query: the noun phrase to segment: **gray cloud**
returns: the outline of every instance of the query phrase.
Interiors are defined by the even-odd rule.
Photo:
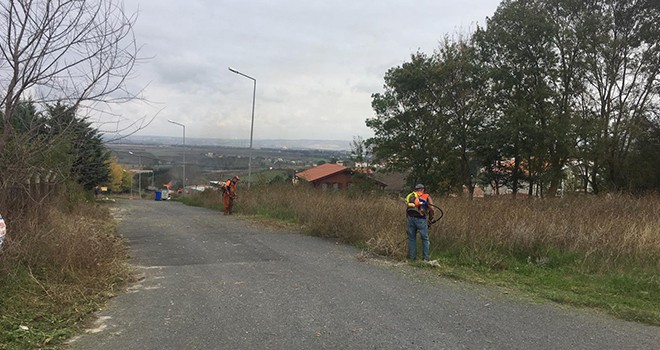
[[[138,134],[180,136],[180,129],[166,122],[169,118],[185,123],[188,137],[249,138],[252,97],[252,81],[227,71],[230,66],[258,79],[254,137],[264,139],[350,139],[358,135],[368,138],[371,134],[364,121],[373,115],[371,108],[371,94],[382,90],[383,76],[388,69],[405,61],[416,51],[432,52],[445,35],[466,30],[494,13],[499,0],[473,0],[457,2],[435,1],[323,1],[281,0],[275,1],[139,0],[139,14],[136,30],[137,39],[143,46],[142,55],[151,59],[137,67],[137,74],[131,85],[146,86],[144,97],[159,104],[130,103],[114,109],[113,113],[122,114],[125,120],[155,113],[161,108],[165,108],[150,126]]]

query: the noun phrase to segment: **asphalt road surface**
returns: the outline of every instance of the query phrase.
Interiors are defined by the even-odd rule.
[[[359,249],[332,241],[272,228],[266,228],[236,216],[224,216],[216,211],[185,206],[176,202],[132,201],[119,202],[116,214],[119,220],[118,232],[128,240],[133,262],[143,278],[111,302],[88,332],[70,343],[72,349],[396,349],[660,349],[660,328],[613,319],[607,315],[530,301],[501,289],[448,280],[437,276],[432,269],[423,269],[381,259],[361,259]]]

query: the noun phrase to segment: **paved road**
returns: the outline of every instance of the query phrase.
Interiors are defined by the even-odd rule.
[[[129,241],[133,262],[145,278],[116,298],[101,312],[94,328],[70,344],[73,349],[428,349],[660,349],[660,328],[616,320],[604,315],[559,307],[553,304],[537,304],[506,294],[502,290],[437,278],[428,270],[377,260],[361,261],[358,249],[330,241],[276,229],[264,228],[235,216],[228,217],[211,210],[189,207],[174,202],[122,201],[116,214],[121,219],[117,230]]]

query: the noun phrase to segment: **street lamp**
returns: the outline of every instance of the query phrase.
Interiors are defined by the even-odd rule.
[[[248,171],[248,189],[250,189],[251,179],[251,163],[252,159],[253,137],[254,115],[255,108],[256,92],[256,83],[257,83],[256,79],[229,67],[228,66],[229,71],[234,73],[245,77],[253,81],[254,84],[253,91],[252,115],[251,120],[250,143]]]
[[[138,196],[140,200],[141,198],[141,172],[142,168],[141,157],[140,155],[137,155],[138,156],[139,160],[139,169],[140,167],[138,174],[138,185],[139,187],[138,192]],[[129,151],[129,154],[134,155],[136,155],[131,151]]]
[[[185,171],[185,166],[186,162],[185,157],[186,152],[185,147],[185,125],[176,121],[168,120],[168,122],[181,126],[183,129],[183,167],[182,165],[183,173],[183,182],[182,180],[183,187],[183,191],[185,194],[185,184],[186,180]]]

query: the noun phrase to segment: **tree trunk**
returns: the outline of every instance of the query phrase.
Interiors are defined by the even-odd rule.
[[[519,178],[520,170],[519,172],[520,163],[520,159],[517,155],[514,159],[514,165],[512,183],[512,197],[515,198],[517,194],[519,185]]]
[[[597,166],[594,166],[591,171],[591,178],[592,190],[594,194],[599,194],[600,188],[598,187],[600,187],[597,180]]]

